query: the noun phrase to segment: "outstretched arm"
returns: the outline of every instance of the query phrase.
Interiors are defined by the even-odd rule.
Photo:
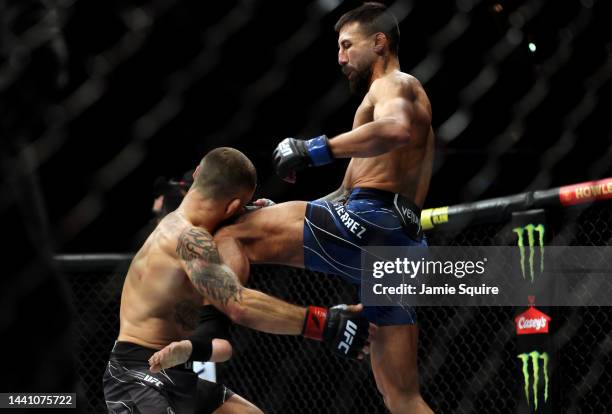
[[[207,298],[213,306],[228,315],[232,321],[250,328],[270,333],[279,334],[299,335],[302,331],[307,310],[254,290],[243,287],[229,267],[221,264],[216,246],[211,235],[203,229],[196,227],[190,227],[180,235],[176,250],[183,268],[198,292]]]
[[[362,305],[351,306],[341,305],[329,309],[311,306],[307,309],[293,305],[255,290],[241,286],[236,276],[230,268],[220,263],[219,255],[212,236],[206,230],[196,227],[189,227],[182,232],[178,241],[176,251],[183,268],[196,289],[218,309],[226,314],[234,322],[257,330],[277,334],[302,335],[309,338],[325,342],[333,351],[343,356],[354,358],[362,358],[369,339],[376,329],[361,313]]]

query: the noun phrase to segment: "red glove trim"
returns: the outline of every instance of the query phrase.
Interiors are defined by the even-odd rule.
[[[302,335],[307,338],[322,341],[323,337],[323,332],[326,324],[327,314],[327,309],[321,307],[309,306],[307,311],[303,329],[302,331]]]

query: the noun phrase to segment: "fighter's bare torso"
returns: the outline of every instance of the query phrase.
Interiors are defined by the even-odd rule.
[[[180,232],[193,225],[176,212],[169,214],[162,220],[137,253],[128,271],[122,291],[120,314],[120,330],[118,340],[127,341],[151,348],[160,349],[171,342],[184,339],[195,329],[198,321],[198,307],[203,303],[202,296],[198,293],[182,268],[175,252]]]
[[[410,122],[410,141],[405,145],[378,156],[367,158],[352,158],[347,169],[343,182],[343,187],[348,190],[357,187],[370,187],[399,193],[412,200],[421,208],[427,193],[431,174],[434,149],[434,136],[430,125],[431,107],[426,94],[418,80],[410,75],[397,71],[393,71],[374,81],[355,114],[353,129],[365,124],[379,119],[376,109],[377,103],[396,98],[406,99],[412,105],[406,105]]]

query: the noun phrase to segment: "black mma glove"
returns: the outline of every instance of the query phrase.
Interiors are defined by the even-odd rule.
[[[365,316],[348,310],[346,305],[338,305],[328,309],[311,306],[308,309],[302,332],[302,336],[312,339],[323,341],[334,352],[344,357],[356,359],[366,343],[369,335],[369,322]]]
[[[306,141],[293,138],[287,138],[280,142],[273,153],[273,163],[276,173],[286,181],[295,182],[295,172],[302,170],[310,166],[318,166],[327,164],[333,162],[333,157],[329,145],[329,141],[326,135],[323,135]]]

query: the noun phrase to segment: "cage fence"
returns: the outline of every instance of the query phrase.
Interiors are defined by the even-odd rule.
[[[517,346],[513,320],[517,309],[510,307],[420,307],[417,311],[420,329],[419,362],[422,392],[436,413],[516,413],[523,380],[517,358]],[[218,366],[218,380],[269,413],[382,413],[386,412],[367,362],[346,361],[335,357],[318,343],[295,337],[269,335],[233,325],[232,338],[235,349],[233,360]],[[557,403],[563,413],[604,413],[610,406],[609,387],[612,383],[610,354],[612,343],[612,312],[609,307],[582,307],[578,308],[552,308],[552,343],[559,357]],[[107,257],[103,262],[100,256],[61,258],[60,263],[70,281],[76,305],[79,341],[78,366],[81,390],[90,412],[103,412],[105,407],[101,385],[101,378],[109,352],[118,332],[119,297],[129,256]],[[316,304],[323,306],[358,302],[357,290],[336,277],[280,266],[253,266],[249,286],[300,305]],[[552,241],[564,245],[609,245],[612,238],[612,203],[604,202],[583,207],[550,211],[551,220],[547,227],[553,235]],[[476,246],[499,245],[501,239],[512,245],[517,242],[509,234],[507,222],[469,226],[452,232],[434,231],[427,234],[430,245],[441,246],[447,245]],[[571,227],[571,235],[564,230]]]
[[[278,9],[263,0],[226,1],[210,7],[203,2],[165,0],[91,3],[80,0],[21,1],[0,0],[0,65],[2,177],[0,207],[18,250],[31,252],[27,259],[13,257],[14,277],[3,281],[3,304],[10,308],[3,327],[22,303],[43,297],[46,291],[61,299],[61,281],[36,260],[60,252],[132,250],[131,238],[145,223],[149,199],[146,191],[133,203],[134,190],[157,175],[184,172],[203,151],[219,145],[235,145],[253,157],[262,177],[270,176],[269,155],[277,136],[345,130],[354,112],[345,85],[336,72],[316,77],[319,82],[300,82],[322,71],[321,54],[334,66],[336,37],[331,28],[338,15],[355,4],[333,0],[290,2]],[[591,0],[569,1],[456,1],[435,2],[388,1],[403,30],[402,66],[422,81],[434,105],[434,127],[439,138],[429,203],[464,201],[612,175],[612,131],[607,110],[612,104],[612,31],[608,30],[610,2]],[[419,356],[423,394],[437,412],[513,412],[522,378],[517,374],[510,308],[431,308],[418,309],[421,329]],[[319,345],[295,338],[276,337],[235,328],[236,358],[220,368],[219,379],[269,412],[366,412],[385,412],[367,364],[332,359]],[[80,403],[90,412],[104,412],[100,377],[118,327],[118,300],[127,264],[124,258],[81,257],[77,262],[60,261],[61,276],[68,278],[75,314]],[[609,308],[556,309],[553,340],[560,358],[560,405],[570,412],[609,412],[611,325]],[[253,268],[251,286],[297,303],[327,305],[358,300],[355,291],[334,278],[280,267],[262,266]],[[611,208],[606,204],[551,211],[552,242],[561,245],[610,245]],[[431,245],[483,245],[513,243],[507,221],[428,233]],[[305,185],[290,191],[268,177],[260,184],[262,195],[287,199],[321,195]],[[250,60],[247,75],[233,49],[262,52]],[[45,338],[51,344],[64,344],[66,326]],[[302,98],[304,111],[287,111],[287,99]],[[323,182],[330,170],[314,174],[312,182]],[[210,97],[231,104],[209,106]],[[120,236],[97,237],[112,228]],[[34,375],[41,385],[48,370]],[[130,217],[117,226],[114,221],[122,215]],[[202,107],[210,111],[202,123]],[[261,50],[264,37],[271,47]],[[528,52],[533,42],[539,51]]]

